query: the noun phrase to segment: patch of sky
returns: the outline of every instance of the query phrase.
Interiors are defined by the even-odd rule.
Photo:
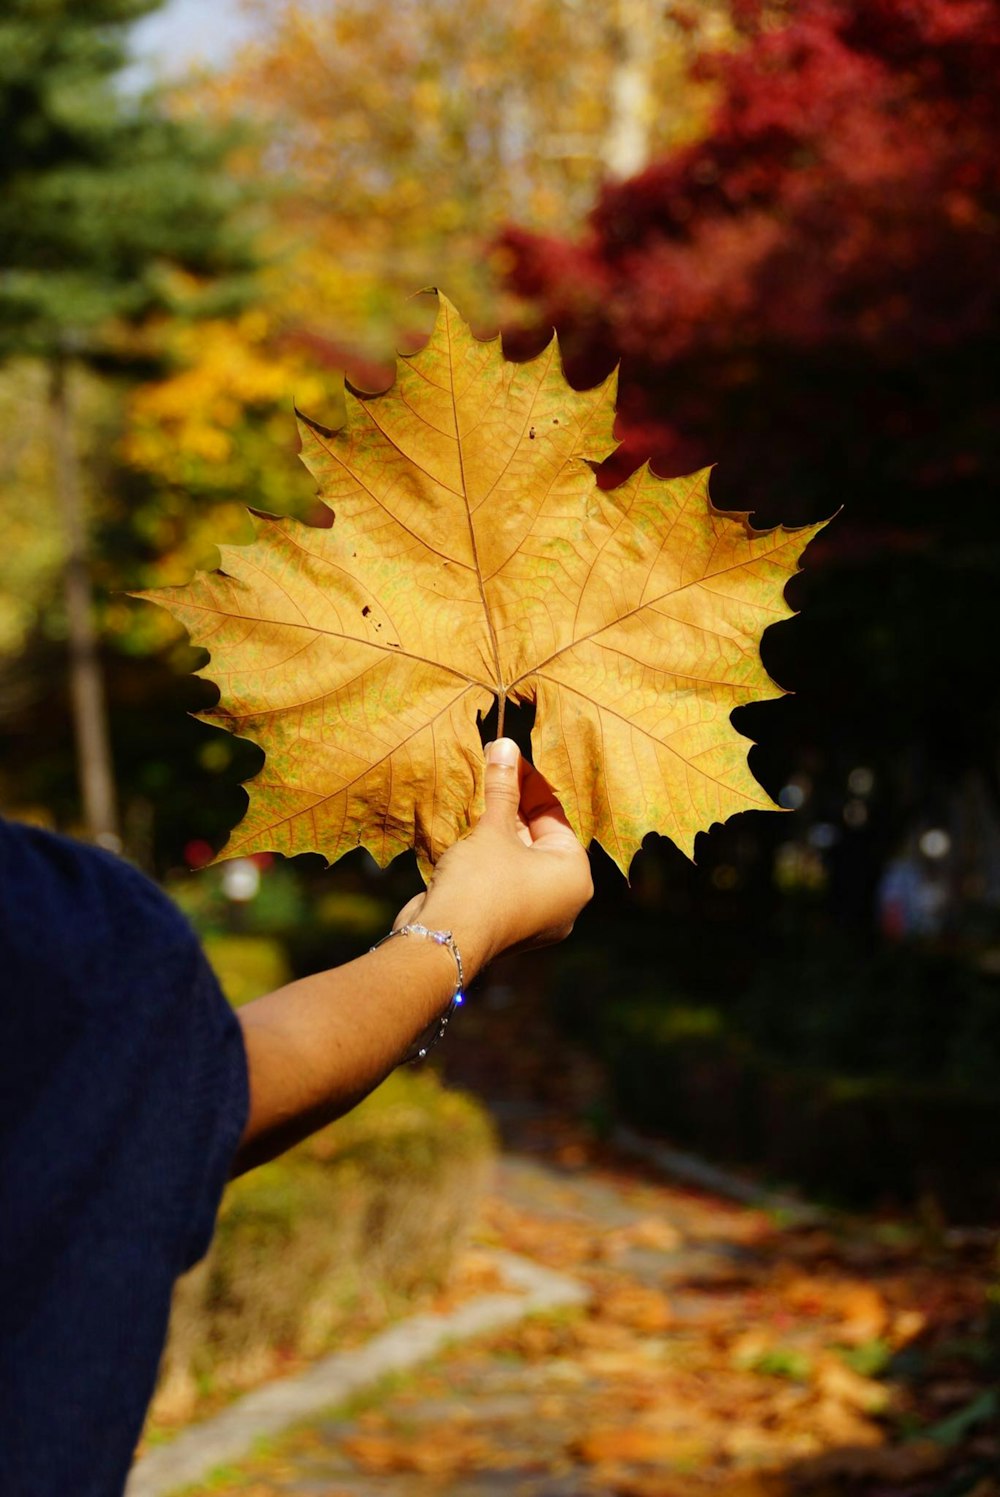
[[[170,82],[195,68],[215,68],[226,64],[236,49],[254,35],[254,21],[240,0],[167,0],[166,4],[138,22],[131,32],[132,63],[120,80],[125,88],[139,90],[163,82]]]

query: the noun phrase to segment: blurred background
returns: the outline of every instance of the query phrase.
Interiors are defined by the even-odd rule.
[[[801,615],[765,635],[764,663],[789,696],[735,713],[756,775],[788,814],[746,814],[701,836],[693,866],[664,839],[650,836],[626,884],[596,850],[597,896],[567,948],[492,975],[438,1064],[490,1103],[501,1126],[553,1106],[598,1142],[623,1122],[839,1204],[995,1223],[1000,1202],[1000,704],[997,688],[1000,116],[1000,13],[993,0],[419,0],[268,0],[198,6],[191,0],[12,0],[0,29],[0,809],[120,850],[161,881],[193,918],[234,1002],[366,948],[417,884],[407,859],[382,874],[359,855],[325,871],[319,858],[206,865],[240,816],[261,753],[192,717],[213,695],[191,672],[204,661],[164,613],[128,596],[217,564],[216,543],[248,539],[245,505],[323,522],[297,449],[292,405],[335,423],[343,371],[367,389],[389,382],[394,348],[416,346],[430,313],[414,291],[439,284],[482,333],[502,329],[509,356],[531,357],[557,327],[570,380],[584,387],[621,362],[620,449],[600,478],[610,486],[648,457],[663,475],[714,462],[713,499],[764,526],[833,517],[787,592]]]

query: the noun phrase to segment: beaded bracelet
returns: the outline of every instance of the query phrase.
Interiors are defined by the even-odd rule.
[[[390,931],[369,949],[373,952],[394,937],[412,935],[427,939],[448,949],[455,961],[457,970],[457,981],[455,989],[443,1013],[434,1019],[418,1037],[402,1057],[401,1064],[424,1059],[431,1048],[443,1038],[449,1021],[457,1008],[464,1002],[464,973],[461,955],[451,931],[432,930],[421,924],[409,923]]]

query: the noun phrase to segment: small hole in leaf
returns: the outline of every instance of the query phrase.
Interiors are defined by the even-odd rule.
[[[365,605],[362,609],[362,616],[367,617],[371,612],[370,605]]]

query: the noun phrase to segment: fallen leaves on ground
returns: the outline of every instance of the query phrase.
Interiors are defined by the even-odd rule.
[[[640,1211],[633,1226],[602,1227],[582,1221],[571,1181],[552,1192],[553,1215],[502,1199],[490,1203],[489,1228],[507,1246],[576,1273],[594,1290],[590,1310],[574,1319],[532,1320],[494,1337],[486,1347],[454,1354],[454,1384],[472,1394],[475,1364],[499,1357],[522,1365],[536,1418],[553,1423],[551,1462],[571,1461],[581,1469],[580,1491],[652,1497],[719,1492],[727,1497],[830,1497],[842,1493],[907,1493],[948,1465],[951,1455],[940,1441],[897,1433],[930,1417],[935,1383],[918,1391],[908,1383],[863,1372],[851,1362],[883,1364],[928,1329],[921,1303],[935,1300],[946,1321],[931,1328],[937,1340],[983,1298],[985,1259],[977,1272],[951,1276],[943,1263],[871,1250],[873,1278],[866,1280],[844,1269],[860,1251],[856,1243],[825,1230],[821,1255],[818,1230],[747,1232],[741,1218],[752,1214],[698,1194],[645,1185],[628,1190]],[[639,1248],[645,1273],[657,1242],[675,1292],[679,1281],[668,1269],[670,1259],[703,1251],[714,1215],[716,1250],[754,1248],[753,1261],[743,1264],[739,1288],[681,1288],[680,1310],[663,1290],[637,1278],[627,1254]],[[501,1431],[487,1422],[480,1430],[494,1441],[487,1471],[509,1463],[512,1443],[534,1458],[527,1432]],[[658,1197],[662,1216],[648,1210]]]
[[[783,1229],[757,1213],[696,1191],[658,1184],[607,1157],[604,1165],[555,1174],[527,1161],[504,1161],[498,1194],[486,1204],[480,1239],[569,1271],[593,1292],[586,1310],[538,1316],[451,1351],[374,1399],[372,1406],[329,1427],[290,1437],[267,1468],[262,1461],[246,1477],[259,1485],[226,1489],[277,1497],[312,1488],[334,1495],[339,1480],[370,1478],[384,1497],[422,1497],[476,1490],[484,1480],[527,1497],[556,1489],[595,1497],[998,1497],[993,1473],[1000,1468],[1000,1448],[987,1411],[986,1290],[994,1271],[996,1240],[954,1252],[912,1237],[904,1247],[881,1245],[876,1228],[861,1222]],[[707,1254],[728,1269],[715,1282],[704,1272]],[[489,1265],[474,1253],[467,1272],[473,1282]],[[944,1418],[958,1431],[948,1442],[937,1433]]]
[[[414,1472],[440,1479],[482,1466],[486,1462],[495,1463],[496,1456],[486,1439],[450,1421],[439,1429],[431,1430],[402,1442],[393,1435],[358,1434],[347,1437],[341,1447],[360,1470],[376,1475],[403,1472]]]
[[[837,1319],[837,1339],[845,1345],[858,1346],[882,1338],[888,1327],[891,1312],[877,1286],[855,1280],[837,1278],[833,1276],[797,1275],[785,1287],[784,1296],[791,1309],[807,1314],[812,1313]]]

